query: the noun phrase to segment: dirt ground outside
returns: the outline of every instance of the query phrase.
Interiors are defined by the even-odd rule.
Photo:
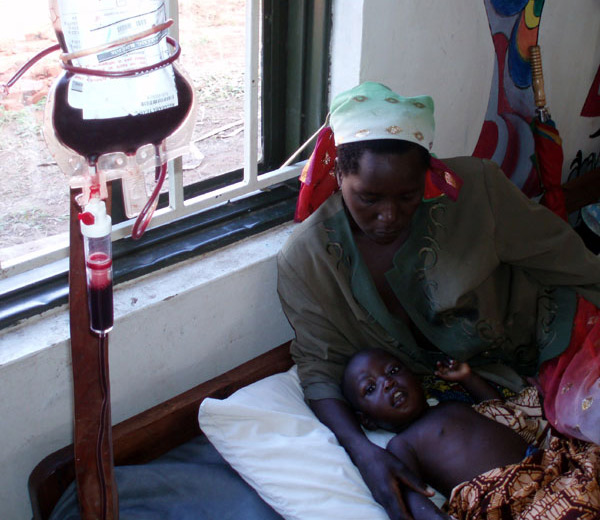
[[[68,175],[60,170],[47,148],[42,131],[47,91],[61,72],[58,62],[58,52],[44,58],[31,68],[10,90],[8,96],[0,99],[0,255],[0,267],[2,262],[53,241],[53,237],[68,230]],[[245,0],[179,0],[179,24],[182,53],[179,63],[192,80],[198,101],[198,111],[191,152],[184,157],[184,185],[239,167],[243,159],[243,89]],[[6,83],[18,69],[37,53],[57,42],[50,22],[46,0],[32,0],[28,2],[12,2],[0,33],[0,84]]]

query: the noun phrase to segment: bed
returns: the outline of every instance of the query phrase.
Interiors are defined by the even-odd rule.
[[[240,388],[273,374],[286,371],[293,365],[289,355],[288,344],[284,344],[242,365],[114,426],[112,435],[115,466],[143,465],[158,459],[172,450],[189,442],[203,443],[203,438],[198,421],[198,409],[201,402],[208,397],[224,399]],[[47,520],[61,497],[75,479],[75,470],[73,445],[69,445],[53,453],[41,461],[33,470],[29,479],[29,490],[34,520]]]
[[[273,413],[278,413],[277,407],[285,409],[285,417],[274,415],[271,422],[261,422],[261,426],[294,424],[306,437],[328,445],[336,444],[332,434],[312,416],[302,399],[287,342],[219,376],[114,426],[112,430],[111,448],[122,507],[129,499],[126,490],[135,490],[148,481],[145,475],[164,475],[167,465],[172,468],[190,459],[210,468],[208,474],[199,472],[189,493],[199,499],[188,507],[199,507],[203,503],[211,503],[215,506],[195,518],[264,518],[296,518],[304,520],[329,517],[297,505],[306,502],[309,507],[325,504],[344,518],[386,518],[382,508],[373,501],[356,470],[341,447],[334,454],[315,459],[307,454],[320,450],[302,445],[296,448],[307,455],[298,467],[291,467],[274,482],[270,472],[296,443],[295,431],[278,430],[279,437],[269,439],[272,458],[259,451],[257,455],[250,454],[254,470],[259,467],[259,478],[249,477],[238,455],[245,442],[233,446],[218,433],[225,426],[236,429],[238,440],[250,439],[257,433],[252,414],[264,415],[264,409],[252,406],[258,399],[269,400],[275,395]],[[76,478],[74,450],[72,444],[44,458],[30,475],[29,488],[34,520],[49,520],[55,507],[63,507],[52,520],[77,518],[77,502],[73,483]],[[600,168],[565,185],[565,195],[569,213],[600,198]],[[303,482],[312,480],[317,484],[307,493],[299,492],[290,499],[279,494],[281,486],[295,493],[299,479]],[[217,402],[234,395],[242,397],[235,404],[242,407],[232,414]],[[309,470],[314,464],[338,469],[324,478],[323,474],[311,475]],[[388,437],[376,431],[370,439],[384,446]],[[261,387],[261,382],[276,376],[277,386],[273,392],[273,386]],[[145,496],[156,498],[157,492],[150,487],[144,489]],[[134,513],[126,518],[151,518]],[[205,494],[210,488],[219,492]],[[203,430],[199,425],[199,408]],[[76,406],[75,419],[77,423],[78,411]],[[169,518],[159,514],[156,518]],[[310,500],[311,493],[318,493]]]
[[[305,403],[296,368],[292,363],[286,343],[236,368],[113,427],[115,487],[118,491],[119,515],[122,520],[219,520],[243,518],[247,520],[316,520],[340,516],[348,520],[387,520],[386,512],[375,501],[346,452],[337,442],[332,432],[320,422]],[[75,520],[81,518],[74,476],[73,446],[68,446],[47,457],[32,471],[29,487],[35,520]],[[372,441],[383,447],[394,434],[380,430],[366,433]]]

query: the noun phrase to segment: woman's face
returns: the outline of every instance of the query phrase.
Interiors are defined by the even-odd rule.
[[[389,153],[379,154],[365,151],[358,162],[358,171],[351,173],[337,173],[337,177],[345,204],[356,226],[367,238],[379,244],[390,244],[405,234],[408,229],[413,215],[421,202],[424,190],[426,168],[419,153],[415,149],[402,154]]]

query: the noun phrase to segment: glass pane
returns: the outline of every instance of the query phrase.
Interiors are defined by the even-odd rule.
[[[0,256],[0,266],[7,261],[58,243],[57,235],[61,234],[65,244],[68,227],[68,176],[57,165],[47,148],[42,133],[42,121],[47,91],[61,72],[57,52],[41,60],[11,87],[8,97],[0,100],[0,125],[3,139],[0,143]],[[181,65],[193,79],[199,102],[198,116],[193,139],[194,151],[184,158],[184,184],[189,184],[239,168],[243,162],[243,88],[245,49],[245,0],[179,0],[180,39],[182,48]],[[27,2],[8,2],[0,31],[0,84],[8,81],[16,71],[38,52],[56,43],[56,38],[50,22],[48,0],[31,0]]]
[[[184,157],[183,166],[184,186],[243,167],[244,113],[245,23],[246,0],[179,0],[180,22],[180,41],[182,49],[181,64],[193,81],[198,99],[198,111],[197,122],[192,140],[192,151]]]
[[[42,133],[42,121],[46,96],[49,88],[59,73],[58,54],[53,54],[36,63],[10,90],[8,96],[0,100],[0,201],[0,264],[33,251],[39,250],[57,243],[56,235],[68,231],[68,201],[69,197],[68,178],[58,167],[47,149]],[[4,14],[0,32],[0,83],[6,83],[16,71],[38,52],[56,43],[55,35],[50,22],[47,0],[32,0],[28,2],[8,2],[3,6]]]

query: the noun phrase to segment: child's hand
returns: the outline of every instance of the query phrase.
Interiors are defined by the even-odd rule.
[[[471,369],[467,362],[460,362],[450,358],[447,362],[438,362],[436,368],[435,375],[445,380],[450,381],[460,382],[468,378],[471,374]]]

